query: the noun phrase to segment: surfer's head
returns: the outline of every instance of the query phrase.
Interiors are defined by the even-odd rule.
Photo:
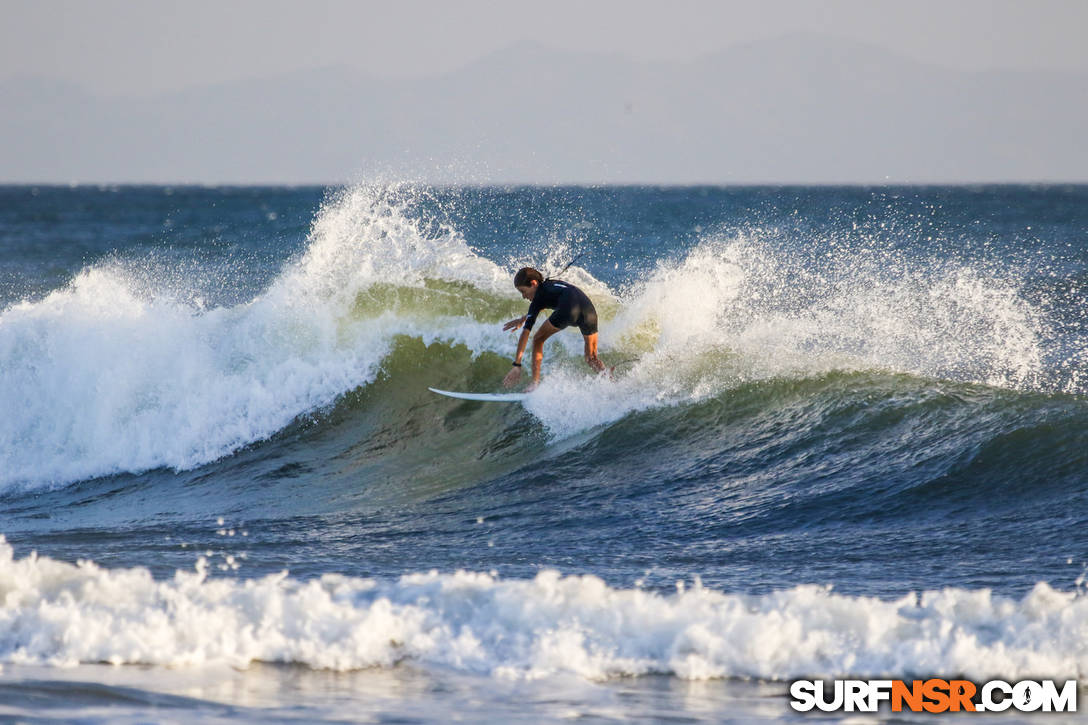
[[[540,284],[544,281],[542,273],[532,267],[526,267],[519,270],[514,277],[514,286],[522,295],[525,300],[532,300]]]

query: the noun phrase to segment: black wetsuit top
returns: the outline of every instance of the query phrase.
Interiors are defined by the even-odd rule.
[[[591,301],[578,287],[560,280],[546,280],[539,285],[530,305],[524,328],[531,331],[542,308],[555,310],[548,319],[556,328],[561,329],[571,325],[576,325],[585,336],[598,332],[596,311]]]

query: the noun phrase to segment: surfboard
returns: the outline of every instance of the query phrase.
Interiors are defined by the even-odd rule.
[[[529,397],[529,393],[499,393],[495,394],[481,393],[470,393],[446,391],[428,387],[429,391],[448,397],[467,400],[486,402],[516,402],[521,401]]]

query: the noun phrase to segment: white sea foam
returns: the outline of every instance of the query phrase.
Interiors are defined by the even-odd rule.
[[[658,673],[689,679],[736,677],[784,680],[809,675],[965,675],[972,678],[1079,677],[1088,674],[1088,599],[1040,584],[1021,599],[1001,597],[984,590],[947,589],[891,600],[837,595],[822,587],[803,586],[760,596],[721,593],[697,585],[667,596],[637,589],[614,589],[592,575],[564,577],[547,570],[531,580],[505,580],[479,573],[419,573],[384,581],[329,574],[304,582],[283,573],[254,580],[206,577],[206,564],[158,582],[143,568],[107,570],[87,561],[74,565],[35,556],[15,559],[10,545],[0,542],[0,662],[62,666],[99,662],[175,666],[224,664],[242,668],[254,662],[296,663],[333,671],[390,666],[402,661],[503,678],[529,679],[569,673],[590,679]]]

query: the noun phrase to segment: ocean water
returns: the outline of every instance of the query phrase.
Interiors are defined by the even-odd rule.
[[[337,188],[0,187],[0,718],[19,721],[323,721],[467,722],[809,720],[788,708],[787,683],[800,677],[1088,678],[1088,187],[675,188],[611,187],[433,188],[402,184]],[[511,275],[529,263],[585,288],[601,313],[600,353],[615,377],[595,377],[581,359],[581,336],[568,330],[546,343],[543,385],[523,404],[482,404],[436,397],[427,388],[498,391],[517,339],[500,326],[526,311]]]

